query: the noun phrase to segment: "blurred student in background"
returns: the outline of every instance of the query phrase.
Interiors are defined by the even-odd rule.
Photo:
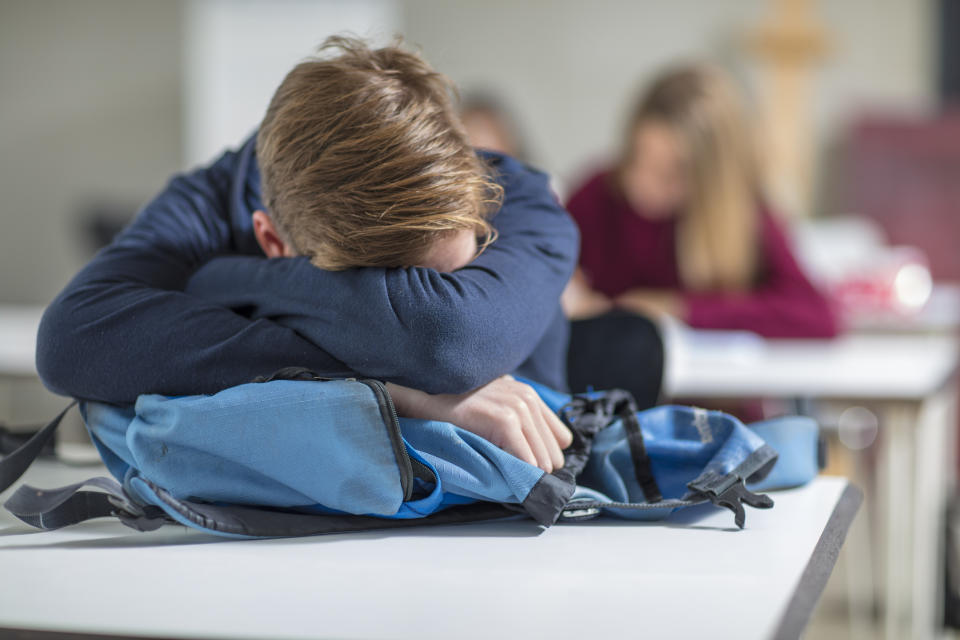
[[[580,391],[585,384],[628,387],[653,383],[636,379],[636,368],[647,366],[643,361],[622,362],[620,340],[635,344],[627,357],[635,359],[648,342],[652,367],[663,364],[651,325],[634,315],[653,316],[668,314],[694,327],[750,330],[769,337],[828,337],[837,334],[837,324],[829,303],[800,270],[779,222],[763,202],[757,155],[746,114],[733,83],[718,70],[700,65],[671,70],[654,81],[632,112],[617,166],[593,176],[571,197],[567,207],[581,228],[580,266],[564,295],[564,307],[573,322],[569,361],[572,391]],[[619,383],[609,379],[611,365],[627,378]]]
[[[459,115],[473,147],[504,153],[525,162],[528,160],[525,145],[516,122],[511,113],[500,100],[490,94],[482,93],[475,93],[466,95],[461,104]]]

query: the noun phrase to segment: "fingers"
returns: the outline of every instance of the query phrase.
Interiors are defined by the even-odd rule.
[[[513,380],[510,376],[503,376],[468,394],[452,397],[441,414],[442,418],[486,438],[512,455],[549,473],[564,466],[563,449],[572,444],[572,434],[560,419],[543,401],[530,385]]]
[[[564,457],[561,449],[569,445],[572,440],[572,436],[560,420],[529,385],[519,385],[518,396],[524,406],[523,411],[523,417],[529,416],[529,420],[524,422],[527,439],[540,462],[539,466],[549,473],[556,469],[562,468],[564,464]],[[544,455],[549,459],[549,463],[545,464]]]
[[[537,425],[540,437],[546,448],[550,459],[551,467],[547,472],[552,472],[553,470],[562,468],[564,464],[564,456],[555,436],[551,430],[543,416],[542,411],[538,411],[538,416]]]
[[[498,446],[514,456],[534,466],[539,466],[538,461],[531,448],[526,438],[518,418],[514,428],[500,429],[500,442],[495,442]]]
[[[568,428],[550,407],[546,404],[535,390],[528,385],[524,385],[524,397],[531,409],[541,436],[549,451],[554,468],[562,468],[564,464],[564,458],[562,450],[571,445],[573,439],[572,434]]]
[[[527,401],[530,406],[530,412],[532,416],[532,427],[545,449],[550,461],[549,468],[541,467],[551,473],[555,468],[562,468],[564,461],[562,451],[558,444],[556,437],[553,433],[546,419],[541,402],[538,396],[534,393],[534,398],[527,397]]]
[[[544,441],[542,428],[539,423],[543,420],[529,405],[522,392],[514,396],[513,403],[513,408],[520,422],[522,434],[536,459],[536,465],[548,473],[553,471],[553,459],[547,442]]]
[[[561,450],[565,449],[571,445],[573,441],[573,434],[567,426],[559,417],[556,413],[540,399],[540,405],[546,421]]]

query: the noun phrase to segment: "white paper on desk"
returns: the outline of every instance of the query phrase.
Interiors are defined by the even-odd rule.
[[[747,331],[694,329],[676,320],[669,320],[660,324],[667,358],[672,361],[706,363],[715,363],[719,362],[739,365],[750,364],[762,358],[765,347],[764,338],[755,333]]]

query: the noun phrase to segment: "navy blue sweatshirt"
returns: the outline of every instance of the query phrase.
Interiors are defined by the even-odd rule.
[[[44,383],[55,393],[117,404],[131,403],[142,393],[177,395],[215,392],[287,366],[305,366],[325,376],[366,375],[435,393],[463,393],[510,371],[564,389],[567,326],[557,301],[577,261],[578,235],[574,223],[549,190],[547,176],[503,155],[483,153],[505,190],[504,204],[493,220],[500,238],[470,265],[450,274],[423,268],[395,269],[365,268],[334,272],[317,269],[305,257],[265,259],[252,232],[252,211],[263,208],[253,138],[235,152],[227,152],[212,166],[174,177],[163,192],[145,207],[125,231],[81,270],[46,310],[38,335],[37,368]]]

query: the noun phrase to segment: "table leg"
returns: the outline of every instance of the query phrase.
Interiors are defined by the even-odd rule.
[[[956,422],[955,412],[956,396],[953,385],[948,385],[944,391],[933,396],[924,403],[917,418],[916,454],[914,488],[914,510],[912,598],[912,624],[913,638],[935,637],[941,630],[944,575],[945,541],[944,521],[946,501],[953,483],[955,450],[953,445]]]
[[[885,636],[890,639],[911,638],[923,639],[936,637],[941,629],[944,544],[944,508],[953,473],[952,467],[955,394],[951,388],[922,402],[898,402],[887,405],[883,411],[882,443],[883,447],[882,484],[884,517],[886,522],[885,559]]]
[[[886,407],[882,417],[883,475],[883,514],[886,521],[884,546],[885,552],[885,584],[884,615],[885,637],[889,640],[900,640],[909,637],[912,598],[910,592],[913,580],[913,547],[911,539],[915,515],[914,506],[915,491],[913,485],[914,439],[913,426],[918,412],[916,406],[909,403],[893,403]]]
[[[874,506],[876,501],[875,482],[870,465],[866,463],[864,451],[848,452],[840,450],[850,457],[853,470],[853,481],[864,490],[865,499],[848,532],[847,541],[841,552],[844,563],[851,640],[864,640],[876,637],[874,614],[878,593],[876,582],[878,570],[873,561],[879,545],[873,525],[876,516]]]

